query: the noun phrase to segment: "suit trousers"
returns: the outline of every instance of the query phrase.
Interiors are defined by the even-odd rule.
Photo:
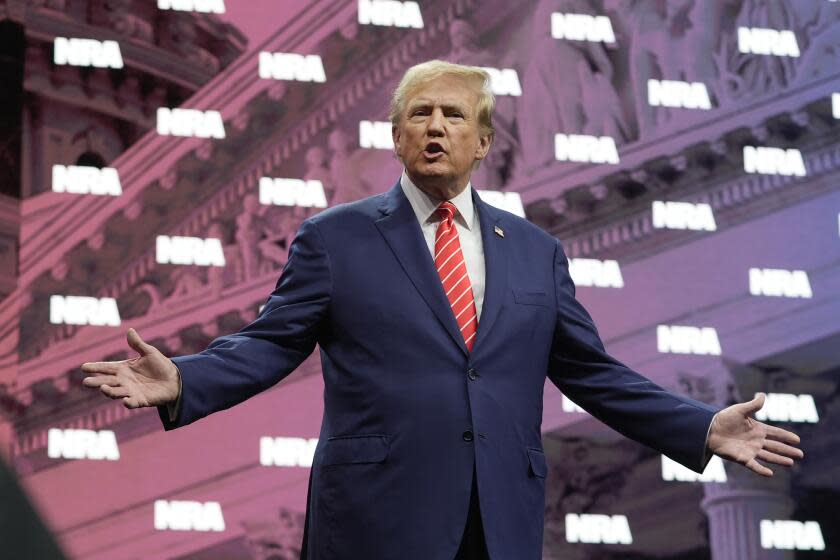
[[[462,539],[457,553],[454,560],[489,560],[483,529],[479,505],[477,483],[475,469],[473,472],[469,511]]]

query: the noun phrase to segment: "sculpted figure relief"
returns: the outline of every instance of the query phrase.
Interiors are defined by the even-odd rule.
[[[184,14],[173,14],[169,20],[169,41],[174,48],[189,60],[200,66],[205,67],[214,73],[219,71],[220,65],[219,60],[212,54],[198,45],[198,33],[195,27],[193,20],[188,17],[179,17]]]
[[[686,81],[705,83],[713,99],[720,103],[723,99],[723,88],[717,60],[720,51],[722,34],[730,36],[737,31],[730,13],[736,8],[737,0],[681,0],[685,6],[687,21],[681,47],[672,51],[682,53],[682,60]]]
[[[632,133],[623,112],[621,100],[607,75],[601,72],[593,72],[588,62],[580,61],[577,68],[577,76],[583,91],[587,93],[581,97],[581,106],[586,120],[582,130],[585,134],[600,136],[604,135],[613,137],[619,143],[630,139]]]
[[[257,251],[258,244],[261,240],[263,235],[262,226],[262,217],[265,207],[261,206],[255,194],[248,194],[243,201],[243,210],[236,218],[236,228],[235,239],[241,256],[242,270],[245,279],[250,278],[257,274],[260,260]]]
[[[823,2],[816,4],[805,3],[797,7],[800,11],[800,17],[804,24],[802,28],[802,34],[807,40],[807,45],[799,60],[796,72],[796,81],[800,83],[809,81],[829,74],[837,69],[840,64],[840,2]]]
[[[244,198],[242,212],[236,217],[236,230],[235,239],[241,261],[241,276],[237,281],[246,280],[276,269],[286,262],[289,244],[296,228],[306,216],[295,216],[295,208],[285,207],[270,207],[261,205],[256,195],[250,194]]]
[[[225,262],[227,266],[223,267],[213,266],[207,267],[207,283],[214,295],[218,295],[226,285],[230,285],[239,278],[232,278],[230,272],[237,269],[236,262],[239,255],[235,247],[224,243],[225,238],[223,226],[218,222],[212,222],[204,236],[208,238],[215,238],[220,240],[222,245]]]
[[[722,32],[732,36],[735,32],[731,16],[735,0],[675,0],[662,3],[655,0],[606,0],[604,5],[617,28],[618,40],[626,51],[628,72],[638,138],[647,137],[678,115],[680,110],[650,105],[648,95],[648,81],[652,79],[705,83],[713,105],[719,105],[726,97],[719,65]],[[610,105],[605,104],[598,112],[603,113]]]
[[[303,513],[291,511],[285,508],[281,508],[277,519],[246,521],[242,523],[246,533],[246,545],[251,555],[254,560],[296,560],[300,558],[301,540],[305,521]]]
[[[647,86],[648,79],[661,79],[664,73],[661,67],[664,61],[660,59],[660,54],[669,41],[669,33],[664,15],[660,13],[658,3],[654,0],[613,0],[605,2],[612,13],[622,16],[627,28],[625,42],[630,43],[624,46],[627,52],[631,88],[638,132],[638,138],[643,138],[651,134],[657,126],[657,110],[648,103]],[[618,21],[620,17],[614,17],[613,21]]]
[[[331,206],[360,199],[382,191],[383,187],[391,182],[393,176],[399,175],[401,166],[393,156],[392,151],[386,150],[357,148],[358,141],[340,128],[335,128],[328,137],[328,144],[331,152],[330,161],[330,177],[335,189],[333,199],[327,201]]]
[[[131,0],[106,0],[104,7],[107,13],[107,17],[116,32],[131,37],[136,37],[145,41],[151,41],[153,37],[152,27],[150,23],[131,13],[132,4]]]
[[[513,155],[520,147],[515,131],[515,97],[507,95],[496,95],[495,100],[495,108],[493,118],[496,132],[493,149],[472,174],[472,184],[479,188],[502,187],[510,175],[513,162]],[[498,58],[489,50],[481,48],[474,25],[465,20],[455,19],[449,25],[450,52],[442,58],[451,62],[484,67],[521,69],[516,64],[504,57]]]
[[[194,266],[174,266],[170,274],[170,279],[173,283],[173,288],[169,295],[165,298],[164,302],[175,300],[188,296],[202,290],[205,286],[205,283]]]
[[[584,0],[539,0],[529,25],[524,28],[523,43],[529,45],[526,64],[522,74],[523,95],[517,101],[516,117],[521,145],[521,165],[517,164],[517,172],[530,173],[554,162],[553,137],[557,133],[581,134],[587,127],[591,130],[620,129],[613,114],[602,114],[590,100],[584,101],[584,96],[616,95],[612,84],[613,65],[601,43],[553,39],[551,32],[551,14],[555,12],[596,14],[591,5]],[[569,79],[569,75],[577,72],[580,79]],[[585,90],[596,87],[598,91]]]
[[[786,86],[791,83],[795,70],[796,58],[787,56],[771,56],[739,53],[737,35],[733,33],[729,37],[727,64],[729,76],[734,77],[729,93],[732,98],[737,99],[747,95],[763,94]],[[736,27],[751,27],[799,31],[798,18],[792,0],[744,0],[736,18]],[[801,47],[801,39],[798,35],[797,39]]]

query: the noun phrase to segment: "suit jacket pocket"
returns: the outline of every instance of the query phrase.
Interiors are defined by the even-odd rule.
[[[514,301],[519,304],[546,306],[550,305],[549,296],[545,291],[530,290],[514,289],[513,291]]]
[[[365,463],[381,463],[385,461],[389,453],[389,441],[386,435],[360,435],[358,436],[335,436],[328,439],[323,452],[322,466]]]

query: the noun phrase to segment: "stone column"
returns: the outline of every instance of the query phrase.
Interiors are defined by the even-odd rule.
[[[790,551],[762,548],[760,537],[760,520],[765,519],[789,519],[796,504],[789,494],[790,474],[787,469],[775,467],[773,478],[762,477],[737,464],[726,463],[727,483],[705,483],[701,506],[708,518],[709,528],[709,542],[712,560],[742,560],[747,558],[757,560],[785,560],[794,558],[794,551]]]

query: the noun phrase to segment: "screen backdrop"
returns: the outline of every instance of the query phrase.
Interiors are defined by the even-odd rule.
[[[286,260],[289,244],[301,222],[321,209],[386,191],[402,170],[393,155],[386,107],[391,91],[407,67],[431,57],[488,68],[497,102],[494,147],[471,181],[486,201],[527,218],[564,242],[579,298],[590,311],[610,352],[664,387],[719,406],[769,393],[760,418],[800,433],[806,457],[797,467],[766,480],[716,459],[699,476],[606,428],[551,386],[545,389],[543,440],[548,460],[544,559],[662,558],[681,559],[826,558],[840,556],[840,460],[840,12],[840,2],[827,0],[489,0],[252,2],[244,0],[0,0],[0,437],[8,461],[68,557],[82,559],[297,559],[302,535],[308,472],[321,421],[323,384],[317,351],[293,375],[248,402],[173,432],[164,433],[154,410],[131,411],[81,386],[81,362],[130,358],[124,337],[129,326],[169,356],[200,352],[215,336],[236,331],[257,317]]]

